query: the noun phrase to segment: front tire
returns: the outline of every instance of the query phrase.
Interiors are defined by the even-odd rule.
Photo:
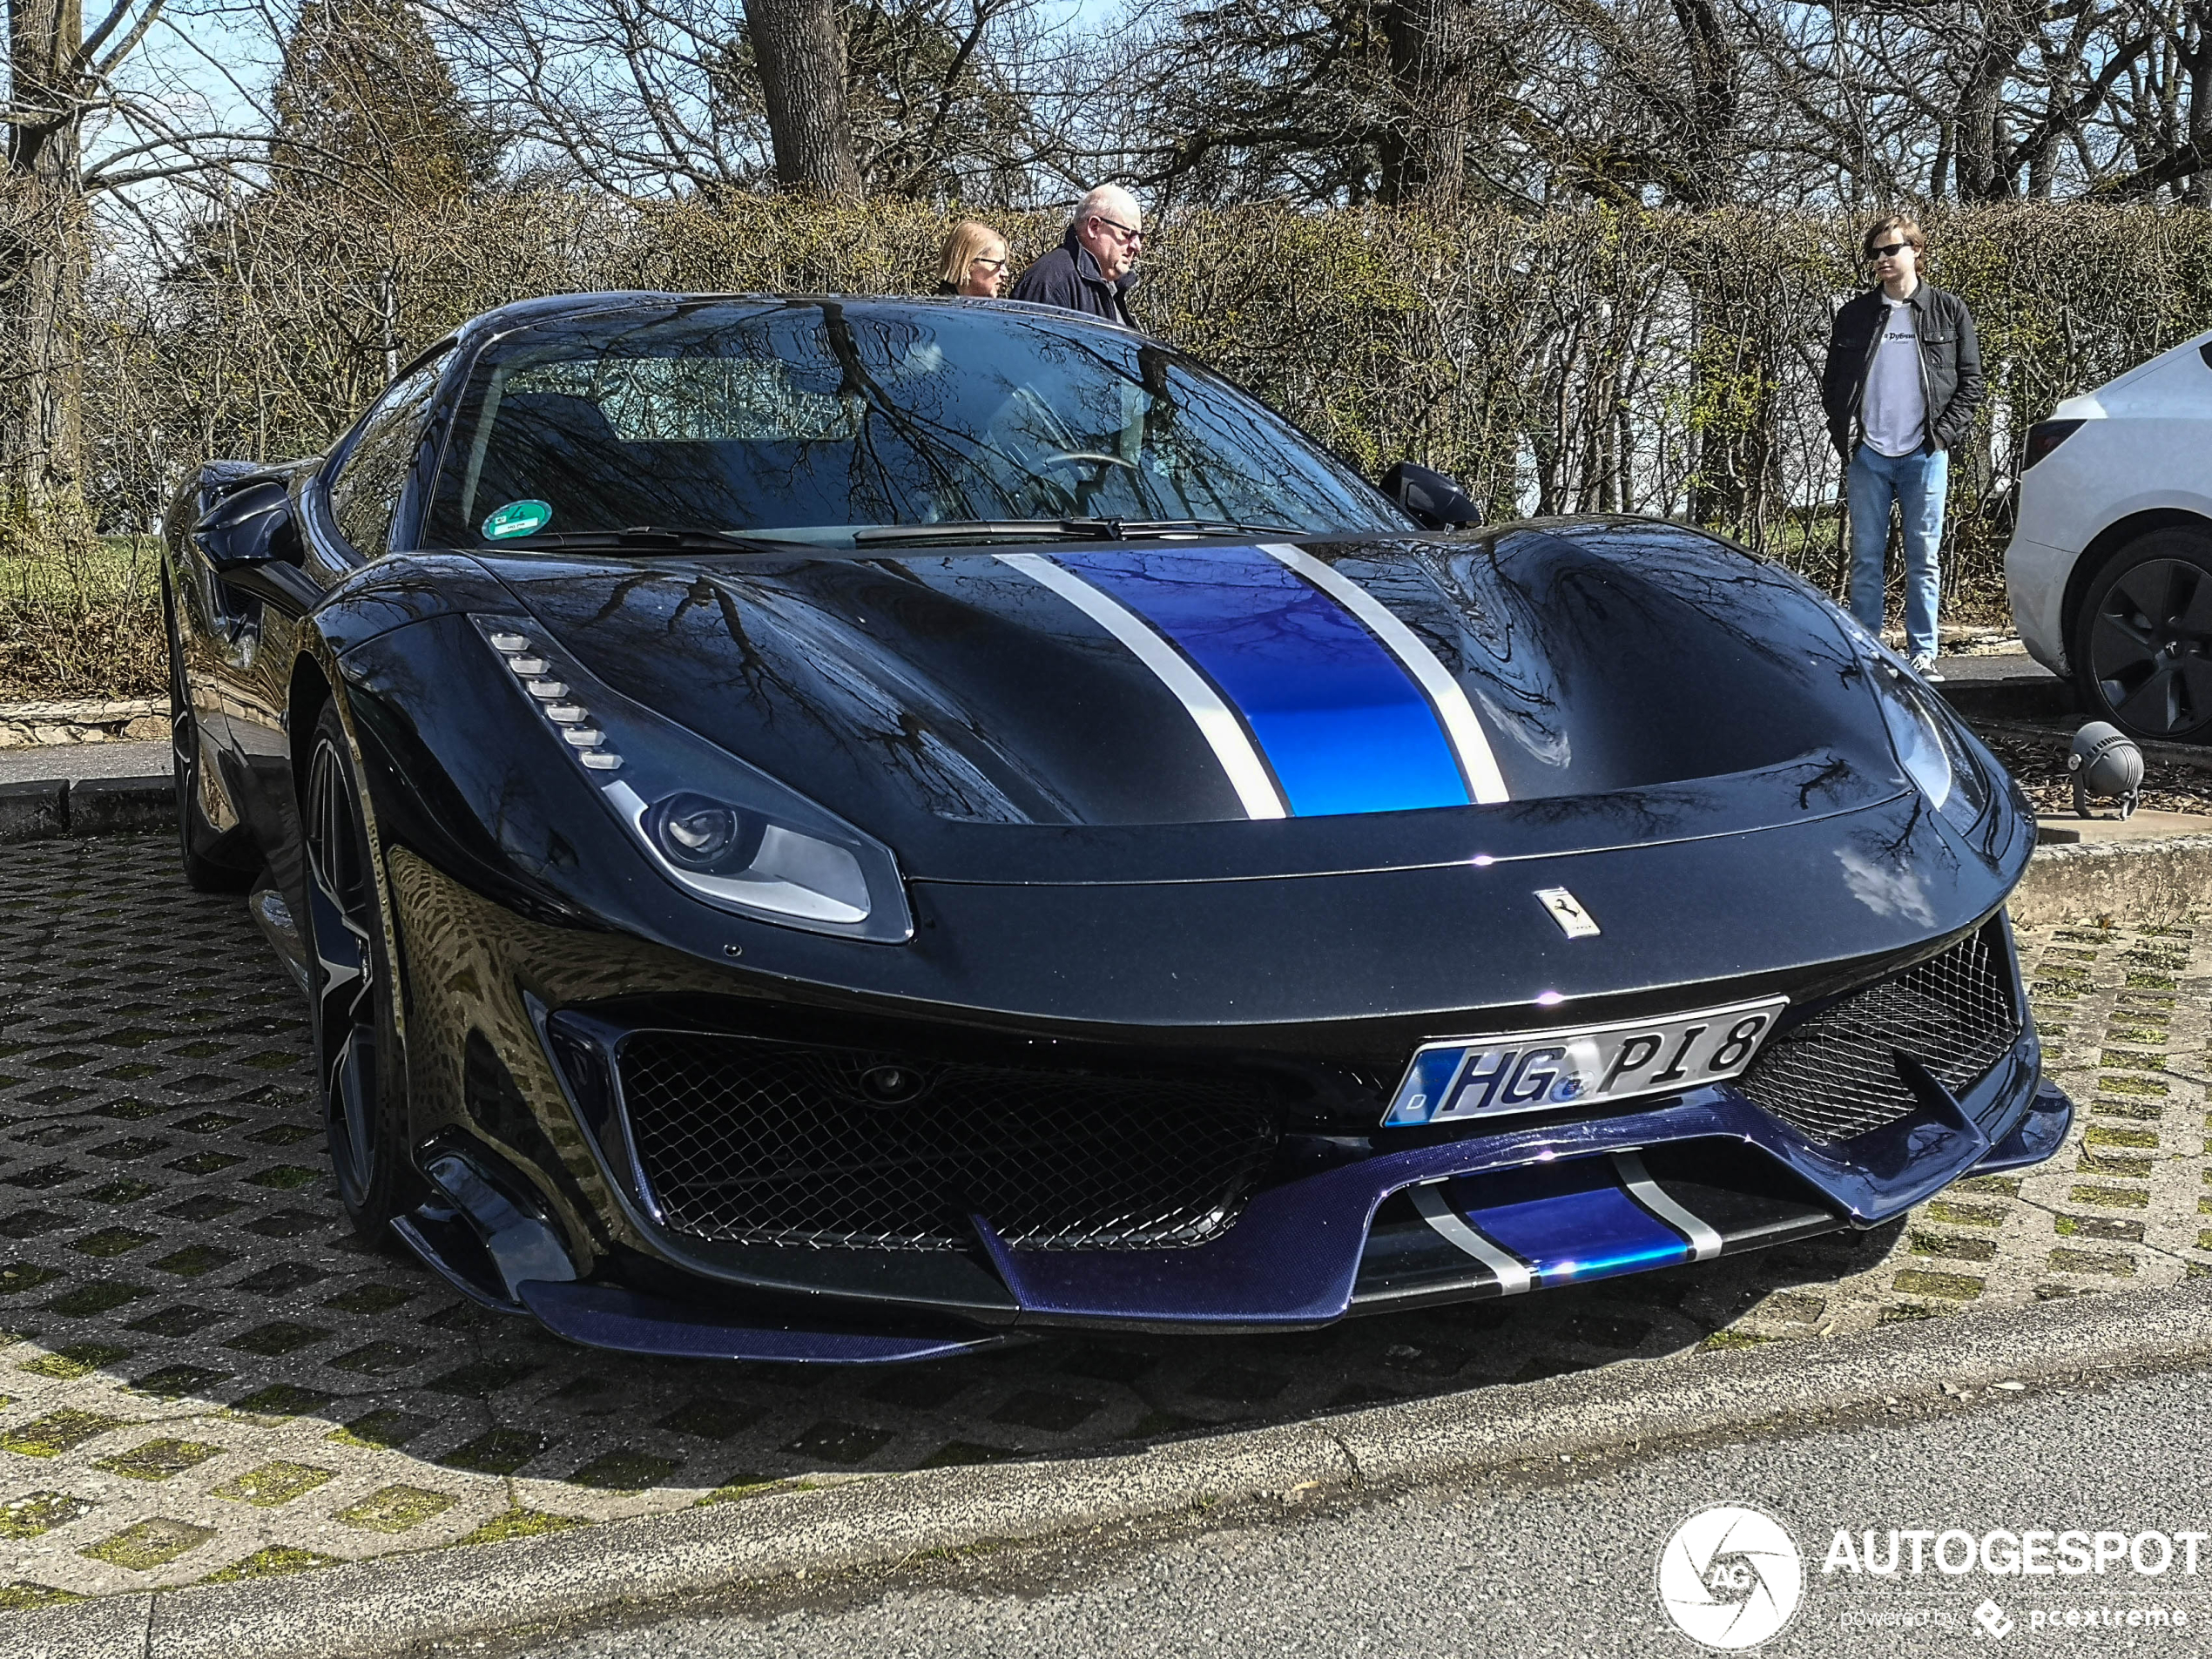
[[[201,745],[172,592],[165,577],[161,588],[167,650],[173,782],[181,867],[188,886],[199,892],[226,893],[243,891],[252,884],[254,872],[224,860],[215,852],[226,837],[206,820],[200,801]]]
[[[408,1159],[404,1064],[395,1018],[398,991],[387,945],[385,904],[367,830],[360,774],[334,702],[326,702],[316,722],[309,747],[301,814],[307,868],[306,938],[313,981],[313,1027],[318,1089],[340,1197],[361,1237],[381,1243],[390,1221],[421,1200],[421,1184]]]
[[[2190,743],[2212,740],[2212,536],[2179,527],[2150,531],[2123,546],[2093,577],[2076,622],[2074,658],[2084,708],[2093,718],[2104,718],[2136,738]]]

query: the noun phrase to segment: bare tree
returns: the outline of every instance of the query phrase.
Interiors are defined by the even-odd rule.
[[[1771,6],[1734,0],[1749,61],[1774,100],[1759,169],[1779,183],[1793,159],[1813,185],[1811,200],[2058,199],[2087,192],[2146,194],[2166,190],[2181,200],[2212,204],[2204,140],[2212,122],[2212,67],[2205,56],[2208,0],[1835,0],[1832,4]]]
[[[1534,212],[1560,197],[1706,207],[1732,199],[1750,151],[1742,30],[1725,0],[1312,0],[1285,7],[1257,0],[1215,0],[1191,10],[1151,9],[1151,34],[1136,79],[1150,90],[1124,170],[1217,202],[1291,194],[1324,205],[1503,201]]]
[[[2147,195],[2166,189],[2195,207],[2212,206],[2212,0],[2138,0],[2128,9],[2142,34],[2145,50],[2133,56],[2114,92],[2114,126],[2125,143],[2122,159],[2099,185],[2104,193],[2122,196]]]
[[[1040,134],[1032,118],[1030,97],[1009,63],[1009,51],[1021,42],[1029,0],[840,0],[844,33],[844,98],[853,158],[862,189],[869,193],[1006,201],[1022,196],[1022,176],[1041,153]],[[715,96],[732,111],[769,115],[759,45],[751,25],[731,40],[714,69]]]
[[[1035,119],[1040,99],[1063,98],[1076,78],[1040,22],[1040,0],[753,0],[737,16],[725,0],[448,0],[447,48],[469,67],[478,93],[522,141],[516,165],[635,197],[729,196],[776,187],[829,196],[887,192],[1010,202],[1029,195],[1049,154],[1064,149]]]
[[[1546,50],[1541,0],[1218,0],[1196,5],[1160,0],[1135,7],[1140,37],[1117,84],[1136,93],[1133,118],[1119,132],[1120,151],[1102,168],[1184,198],[1217,203],[1288,198],[1321,206],[1366,203],[1446,207],[1467,199],[1507,199],[1531,207],[1529,160],[1516,127],[1515,99],[1527,59]]]
[[[375,0],[306,0],[283,44],[282,64],[269,97],[273,129],[269,152],[273,188],[330,187],[395,206],[426,203],[483,188],[493,181],[498,163],[498,138],[462,99],[422,17],[408,5],[392,6]]]
[[[133,86],[127,75],[154,31],[175,29],[178,13],[192,0],[114,0],[87,29],[80,0],[9,0],[7,93],[0,115],[6,130],[7,230],[0,235],[0,541],[67,539],[83,530],[82,348],[85,288],[93,261],[93,208],[105,200],[144,232],[146,251],[158,253],[161,238],[136,195],[144,187],[237,174],[265,156],[266,132],[238,131],[191,118],[199,105],[173,85]]]
[[[87,259],[82,128],[84,108],[100,94],[102,80],[138,43],[161,3],[154,0],[132,20],[132,0],[123,0],[87,37],[78,0],[12,0],[9,9],[8,182],[21,199],[21,216],[0,247],[0,320],[13,338],[18,361],[0,394],[0,452],[9,518],[36,526],[79,503],[80,381],[72,342],[81,304]]]
[[[1464,0],[1387,0],[1382,8],[1393,101],[1380,143],[1380,199],[1389,203],[1450,207],[1460,199],[1465,186],[1473,91],[1466,39],[1468,21]]]
[[[846,51],[843,21],[834,0],[745,0],[745,12],[759,70],[773,147],[777,180],[784,188],[826,196],[857,197],[861,186],[846,98]]]

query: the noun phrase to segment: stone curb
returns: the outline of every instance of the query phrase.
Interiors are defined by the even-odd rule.
[[[67,783],[58,780],[0,784],[0,845],[58,837],[67,833]]]
[[[1126,1454],[874,1477],[492,1547],[462,1548],[317,1570],[311,1576],[117,1597],[0,1617],[0,1642],[21,1659],[298,1659],[395,1654],[421,1642],[482,1637],[523,1625],[715,1594],[774,1575],[896,1566],[931,1552],[1024,1541],[1311,1489],[1339,1494],[1377,1490],[1809,1421],[2011,1380],[2027,1383],[2147,1366],[2173,1369],[2212,1360],[2212,1283],[2060,1301],[2004,1313],[1970,1313],[1883,1328],[1863,1337],[1696,1354],[1662,1365],[1630,1362],[1554,1379],[1156,1447]]]
[[[2028,927],[2103,917],[2121,927],[2157,927],[2180,922],[2189,911],[2212,905],[2212,833],[2159,840],[2040,846],[2033,853],[2027,873],[2008,903],[2015,925]]]
[[[40,780],[0,784],[0,845],[72,835],[87,836],[165,830],[175,826],[174,785],[167,776]]]
[[[0,750],[165,738],[170,731],[166,705],[154,698],[111,698],[44,700],[0,704]]]
[[[2078,712],[2073,685],[2038,669],[2033,672],[1996,680],[1979,680],[1955,678],[1937,683],[1932,688],[1958,712],[1971,722],[1987,720],[2029,721],[2065,718]]]
[[[75,780],[68,786],[66,806],[70,833],[78,837],[169,829],[176,824],[176,800],[173,779],[158,776],[147,778],[98,778]]]

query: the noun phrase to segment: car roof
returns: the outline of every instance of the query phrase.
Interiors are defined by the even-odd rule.
[[[2063,401],[2053,413],[2056,418],[2088,418],[2140,415],[2192,415],[2212,419],[2212,331],[2208,331],[2131,368],[2097,388]]]
[[[646,290],[616,290],[537,297],[515,301],[479,314],[461,326],[455,338],[465,344],[550,321],[636,311],[731,304],[767,307],[813,307],[831,304],[863,310],[927,310],[950,307],[1050,318],[1070,327],[1126,335],[1140,333],[1117,323],[1062,307],[1011,300],[984,300],[968,297],[827,293],[797,293],[735,291],[690,293]]]

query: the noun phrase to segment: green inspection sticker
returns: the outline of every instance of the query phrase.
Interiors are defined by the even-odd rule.
[[[535,533],[550,522],[554,511],[549,502],[536,499],[525,499],[509,502],[494,511],[482,522],[482,533],[488,539],[505,539]]]

